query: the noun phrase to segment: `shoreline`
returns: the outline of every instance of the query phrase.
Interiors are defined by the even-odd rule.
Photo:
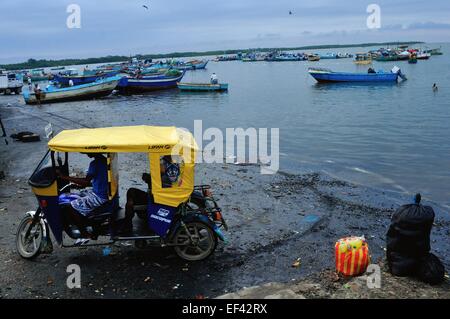
[[[340,44],[320,45],[315,45],[295,47],[252,48],[242,49],[233,49],[217,50],[193,52],[192,51],[150,54],[137,54],[134,56],[143,59],[185,58],[188,57],[209,56],[235,54],[241,52],[262,52],[274,50],[281,51],[311,50],[330,49],[379,46],[385,46],[406,44],[410,45],[417,44],[423,44],[427,42],[419,41],[406,41],[404,42],[378,42],[370,43],[348,44],[338,45]],[[45,59],[33,60],[36,62],[22,62],[16,63],[0,64],[0,68],[3,68],[7,70],[20,70],[37,68],[63,66],[96,64],[105,63],[117,63],[129,60],[128,56],[115,55],[113,56],[107,56],[92,58],[83,58],[77,59],[71,58],[67,59],[49,60]]]

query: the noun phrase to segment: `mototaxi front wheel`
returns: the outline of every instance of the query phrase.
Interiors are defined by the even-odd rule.
[[[41,252],[42,243],[44,235],[44,231],[40,221],[33,225],[33,217],[30,215],[26,215],[22,220],[19,225],[16,236],[16,247],[18,252],[20,256],[26,259],[32,259],[38,256]]]

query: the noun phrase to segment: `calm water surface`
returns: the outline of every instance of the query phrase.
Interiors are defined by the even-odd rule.
[[[183,126],[192,129],[194,120],[202,119],[204,128],[213,126],[223,129],[229,127],[280,127],[280,169],[285,171],[300,172],[311,169],[325,172],[339,178],[387,190],[412,193],[419,191],[428,198],[446,204],[450,204],[450,45],[446,44],[442,46],[443,56],[433,56],[429,61],[419,61],[415,66],[402,61],[381,63],[373,62],[374,69],[390,70],[394,65],[398,65],[409,79],[404,83],[372,86],[344,84],[320,85],[306,72],[309,66],[327,67],[337,71],[367,71],[367,66],[355,66],[351,59],[327,60],[316,62],[286,62],[274,63],[264,62],[244,63],[240,61],[209,63],[208,69],[188,72],[183,80],[187,82],[207,82],[211,73],[216,71],[220,81],[229,83],[229,93],[184,93],[172,90],[155,93],[130,96],[114,96],[103,100],[57,104],[43,107],[47,111],[55,112],[65,116],[80,118],[84,116],[96,117],[106,125],[129,125],[146,124]],[[367,51],[367,48],[353,48],[342,52]],[[432,92],[432,85],[436,82],[439,88],[438,92]],[[75,107],[79,112],[73,114]]]

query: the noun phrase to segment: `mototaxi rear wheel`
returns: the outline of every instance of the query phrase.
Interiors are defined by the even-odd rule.
[[[183,259],[189,261],[199,261],[205,259],[211,255],[216,248],[218,240],[214,230],[208,225],[199,221],[193,221],[185,223],[186,227],[181,226],[177,229],[174,238],[174,249],[178,256]],[[187,227],[189,234],[185,231]]]

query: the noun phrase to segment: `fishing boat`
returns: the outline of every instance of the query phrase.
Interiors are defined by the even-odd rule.
[[[409,60],[410,56],[410,52],[408,51],[401,51],[403,52],[399,52],[397,55],[398,60]]]
[[[325,53],[327,54],[320,55],[320,58],[321,60],[326,59],[337,59],[337,55],[334,53]]]
[[[102,97],[109,95],[115,89],[121,78],[120,75],[99,80],[91,83],[62,88],[52,85],[48,86],[39,93],[40,101],[42,103],[51,103],[69,101],[74,101],[90,99]],[[26,104],[37,104],[36,93],[24,90],[23,95]]]
[[[424,52],[420,52],[419,54],[418,52],[416,58],[419,60],[428,60],[431,56],[431,54],[429,53]]]
[[[308,71],[313,78],[319,82],[326,82],[330,83],[337,82],[366,82],[364,83],[373,82],[397,82],[399,76],[406,81],[406,77],[403,75],[398,67],[395,67],[389,72],[380,71],[372,73],[358,73],[338,72],[334,72],[328,69],[320,68],[309,68]]]
[[[301,56],[295,53],[275,52],[271,53],[266,56],[266,61],[279,62],[286,62],[299,61],[303,58]]]
[[[187,64],[192,66],[195,70],[201,69],[205,69],[207,64],[208,64],[208,60],[200,60],[202,61],[196,60],[191,61],[187,62]]]
[[[424,53],[428,53],[432,55],[443,55],[442,51],[441,53],[441,48],[437,48],[433,49],[425,50]]]
[[[68,86],[71,79],[74,85],[80,85],[94,82],[100,79],[116,76],[119,72],[117,71],[112,71],[110,72],[100,72],[96,74],[92,75],[65,75],[55,74],[53,80],[59,83],[64,86]]]
[[[171,65],[171,68],[181,71],[192,70],[196,69],[195,68],[193,65],[182,62],[178,62]]]
[[[354,63],[358,65],[365,65],[372,64],[372,58],[370,54],[366,53],[356,53]]]
[[[178,88],[182,91],[199,91],[203,92],[210,91],[227,91],[228,89],[228,84],[224,83],[217,84],[203,83],[177,83]]]
[[[181,81],[186,71],[177,71],[177,73],[172,72],[176,70],[172,70],[163,75],[154,75],[137,77],[129,76],[123,77],[118,84],[117,88],[119,92],[127,94],[129,93],[150,91],[166,89],[175,88],[177,87],[177,83]]]
[[[60,66],[62,67],[54,67],[49,70],[51,71],[58,71],[65,70],[65,66]]]
[[[308,55],[308,61],[314,62],[312,61],[318,61],[320,60],[320,56],[316,54],[312,54]]]
[[[382,52],[374,59],[378,62],[386,62],[397,61],[399,60],[399,56],[396,53],[389,51],[385,52]]]
[[[54,75],[44,73],[43,69],[34,69],[36,70],[32,70],[31,73],[27,74],[23,79],[27,81],[30,80],[33,82],[47,81],[51,79],[53,76]]]

